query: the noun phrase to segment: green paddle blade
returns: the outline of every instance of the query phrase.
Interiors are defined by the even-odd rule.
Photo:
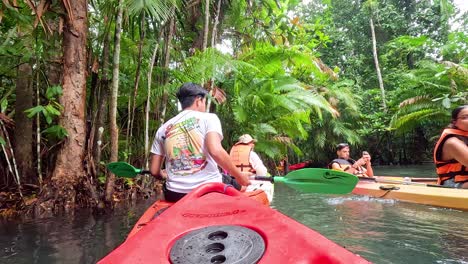
[[[142,172],[142,170],[136,168],[129,164],[125,162],[112,162],[107,165],[108,170],[114,174],[120,177],[133,178],[135,177]]]
[[[354,188],[358,182],[358,178],[351,174],[339,171],[326,169],[314,168],[306,168],[304,169],[296,170],[289,173],[283,177],[274,177],[274,182],[282,182],[288,186],[301,192],[310,193],[342,194],[350,193]]]

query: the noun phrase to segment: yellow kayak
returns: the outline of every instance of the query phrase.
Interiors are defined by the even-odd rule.
[[[359,182],[356,186],[352,193],[360,195],[365,195],[378,198],[391,199],[414,203],[465,210],[468,210],[468,189],[464,189],[446,188],[436,185],[436,179],[432,178],[408,178],[388,176],[377,176],[373,178],[369,178],[361,177]]]

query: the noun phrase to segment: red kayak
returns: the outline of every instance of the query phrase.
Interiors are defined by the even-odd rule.
[[[198,263],[316,263],[370,263],[364,259],[352,253],[305,226],[271,208],[251,199],[233,188],[220,183],[212,183],[201,186],[190,193],[174,205],[158,200],[142,217],[135,226],[125,242],[97,263]]]

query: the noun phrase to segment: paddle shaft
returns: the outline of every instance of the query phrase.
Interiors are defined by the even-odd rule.
[[[278,183],[283,183],[292,188],[302,192],[311,193],[343,194],[349,193],[356,186],[358,179],[356,176],[343,172],[319,168],[303,168],[305,169],[295,170],[284,176],[277,176],[267,177],[265,176],[249,177],[253,180],[268,181]],[[112,162],[107,165],[108,170],[118,176],[129,178],[133,178],[140,174],[151,174],[149,171],[136,168],[125,162]]]
[[[446,186],[434,184],[429,184],[413,182],[400,181],[396,180],[383,179],[373,178],[363,177],[359,177],[360,180],[367,180],[376,182],[381,183],[391,183],[405,185],[412,185],[429,187],[446,188],[452,188],[453,190],[453,187]]]
[[[267,181],[269,181],[273,183],[274,181],[274,177],[277,177],[275,176],[253,176],[249,178],[252,180]]]

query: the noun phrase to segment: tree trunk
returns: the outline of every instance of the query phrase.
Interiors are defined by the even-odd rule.
[[[113,66],[112,88],[111,93],[110,109],[109,109],[111,149],[110,161],[115,163],[118,159],[118,127],[116,122],[117,120],[117,105],[119,82],[119,72],[120,52],[121,36],[122,24],[123,4],[123,0],[119,0],[118,5],[118,12],[116,20],[116,24],[114,41]],[[108,203],[112,201],[112,196],[114,189],[115,176],[113,173],[109,173],[106,180],[106,192],[105,199]]]
[[[221,5],[222,0],[218,0],[218,3],[215,18],[213,25],[212,32],[211,43],[211,47],[214,47],[215,45],[216,38],[217,34],[217,26],[219,21],[219,17],[220,13]],[[207,98],[207,103],[206,112],[210,112],[212,100],[211,96]],[[214,85],[214,81],[211,77],[210,80],[207,82],[210,84],[208,90],[209,94],[212,90]]]
[[[168,32],[165,43],[164,57],[163,68],[164,68],[163,75],[162,83],[163,85],[167,83],[167,72],[169,67],[170,57],[170,52],[171,48],[172,40],[175,30],[175,20],[173,16],[170,20],[169,25]],[[163,108],[162,109],[160,118],[161,124],[164,123],[166,111],[167,107],[168,95],[165,90],[164,92],[163,90],[162,100],[162,104]]]
[[[216,43],[217,33],[217,27],[219,22],[220,12],[221,8],[222,0],[218,0],[218,3],[215,18],[213,25],[212,31],[211,42],[211,47],[214,47]]]
[[[199,19],[202,15],[201,8],[197,5],[199,4],[194,4],[189,7],[188,12],[188,17],[186,23],[191,32],[195,35],[195,36],[192,43],[191,48],[189,48],[189,54],[190,56],[194,54],[196,50],[200,50],[202,49],[204,34],[203,36],[203,31],[199,29],[198,24]]]
[[[372,38],[373,55],[378,79],[379,85],[381,91],[382,101],[382,108],[384,112],[387,112],[386,100],[385,95],[385,91],[382,77],[379,64],[377,49],[376,44],[376,39],[375,34],[374,25],[372,17],[370,17],[370,23]]]
[[[204,50],[207,48],[209,29],[209,17],[210,15],[209,10],[210,0],[205,0],[205,17],[204,28],[203,39],[202,50]]]
[[[34,179],[33,158],[33,133],[32,120],[28,118],[24,111],[33,107],[33,97],[34,99],[32,83],[32,66],[28,63],[19,64],[16,85],[15,121],[15,134],[14,138],[17,163],[20,177],[21,177],[23,182],[28,182],[32,183]]]
[[[148,168],[149,152],[149,125],[151,106],[150,108],[151,96],[152,75],[157,54],[159,47],[159,43],[162,36],[162,34],[164,30],[161,28],[157,39],[154,47],[151,59],[148,66],[147,83],[147,97],[145,113],[145,167]]]
[[[129,114],[129,124],[127,134],[128,135],[127,140],[127,153],[131,153],[132,149],[131,148],[131,140],[133,133],[132,133],[135,116],[136,101],[139,85],[141,68],[142,60],[142,51],[145,35],[145,13],[143,13],[142,16],[141,20],[141,24],[140,39],[138,47],[138,58],[135,79],[133,97],[133,101],[131,111]]]
[[[102,142],[101,138],[107,113],[109,93],[109,76],[108,74],[110,62],[110,32],[106,32],[103,47],[102,63],[100,85],[100,89],[99,104],[97,112],[95,125],[97,129],[95,129],[94,142],[93,158],[95,165],[97,175],[100,175],[100,171],[101,149]]]
[[[75,0],[64,3],[66,11],[65,24],[63,35],[63,77],[62,82],[63,94],[60,99],[60,102],[64,108],[60,123],[68,131],[68,136],[59,152],[57,159],[55,168],[50,182],[42,196],[48,202],[43,202],[42,207],[50,210],[63,208],[69,212],[77,206],[77,198],[84,177],[86,177],[83,164],[86,130],[85,116],[87,64],[87,52],[86,48],[87,38],[87,0]],[[51,200],[50,196],[54,196]]]
[[[62,86],[62,73],[63,63],[62,58],[63,54],[62,49],[62,42],[55,38],[53,38],[53,42],[49,48],[55,52],[51,53],[45,66],[47,74],[48,86]],[[48,153],[46,158],[41,161],[41,165],[44,165],[44,173],[46,177],[53,174],[55,167],[56,163],[57,151],[53,151],[52,153]],[[41,135],[37,135],[37,143],[40,143],[40,139]],[[37,100],[35,104],[40,105],[40,100]],[[40,122],[39,123],[38,127],[40,130]],[[41,146],[37,147],[38,151]],[[38,82],[37,85],[41,85]],[[37,89],[41,89],[38,86]]]

